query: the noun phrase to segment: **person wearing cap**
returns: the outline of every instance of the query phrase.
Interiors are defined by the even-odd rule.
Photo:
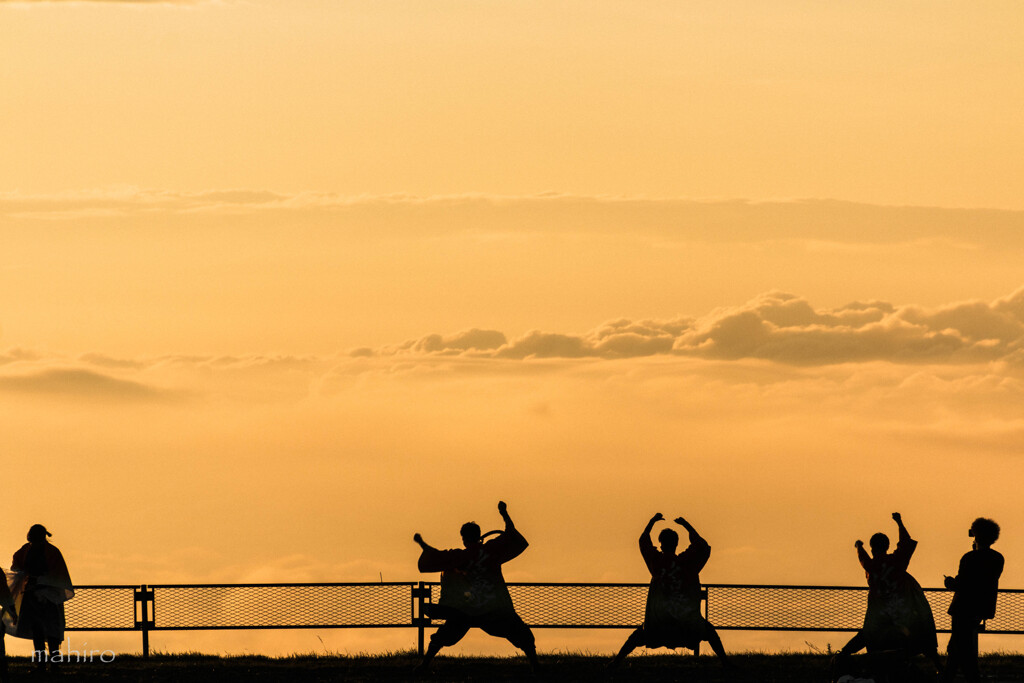
[[[539,667],[533,633],[515,610],[500,566],[520,555],[529,544],[515,527],[504,502],[499,502],[498,508],[506,527],[497,538],[484,542],[479,525],[471,521],[462,526],[461,533],[464,549],[439,550],[428,545],[417,532],[413,539],[422,549],[417,568],[422,572],[441,572],[441,593],[438,603],[430,606],[429,616],[446,620],[431,637],[423,660],[417,668],[417,672],[424,672],[442,647],[454,645],[464,637],[470,628],[477,627],[491,635],[508,639],[515,646],[524,651],[535,672]]]
[[[32,640],[34,647],[33,660],[39,670],[45,670],[48,660],[53,671],[56,667],[60,645],[64,638],[65,618],[64,603],[75,595],[66,563],[59,549],[48,542],[47,538],[52,535],[42,524],[35,524],[28,530],[27,541],[14,555],[12,561],[12,570],[15,574],[11,590],[19,607],[20,617],[13,632],[13,636]]]

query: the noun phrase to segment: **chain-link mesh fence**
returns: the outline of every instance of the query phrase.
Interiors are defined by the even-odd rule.
[[[153,591],[152,615],[155,630],[170,629],[234,629],[332,627],[412,627],[412,584],[404,583],[377,584],[289,584],[267,585],[186,585],[150,586]]]
[[[66,604],[67,630],[138,630],[142,631],[208,629],[428,627],[440,623],[417,618],[422,612],[417,602],[438,602],[441,587],[435,582],[424,582],[424,597],[417,596],[418,583],[326,584],[171,585],[148,586],[84,586],[76,588],[76,597]],[[861,627],[867,602],[867,589],[846,587],[718,585],[707,585],[707,617],[717,628],[731,630],[852,631]],[[647,584],[564,584],[516,583],[508,586],[517,611],[529,625],[539,628],[630,628],[642,623],[647,590]],[[999,596],[996,617],[987,622],[987,633],[1024,633],[1024,590],[1002,590]],[[952,594],[942,589],[925,590],[940,632],[951,627],[947,611]],[[142,603],[148,599],[145,618],[140,617]]]
[[[135,595],[136,586],[76,586],[75,597],[66,604],[65,614],[67,629],[72,630],[135,630]]]
[[[721,585],[709,585],[708,590],[708,618],[718,629],[755,630],[794,630],[855,631],[862,626],[867,603],[867,588]],[[1024,591],[1004,590],[999,594],[996,617],[987,622],[986,631],[992,633],[1024,633]],[[926,589],[924,593],[931,607],[938,631],[948,632],[951,625],[950,617],[947,612],[952,598],[952,592],[942,589]]]
[[[517,612],[528,625],[537,628],[616,628],[635,627],[642,622],[648,584],[555,584],[515,583],[508,586]],[[431,602],[437,602],[440,596],[440,585],[430,582]]]

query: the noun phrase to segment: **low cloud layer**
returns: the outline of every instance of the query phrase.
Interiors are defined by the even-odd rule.
[[[169,220],[213,218],[286,217],[291,226],[296,220],[354,229],[362,227],[387,234],[410,232],[418,235],[452,233],[505,237],[533,232],[584,233],[590,236],[628,233],[656,235],[661,248],[674,248],[689,240],[720,243],[796,242],[815,252],[863,250],[885,245],[941,245],[961,251],[997,244],[1004,248],[1024,248],[1024,211],[876,205],[823,199],[802,199],[781,201],[661,199],[576,195],[552,193],[514,196],[478,194],[419,196],[403,194],[361,196],[309,192],[288,194],[262,190],[237,189],[185,192],[128,188],[36,195],[17,192],[0,193],[0,216],[26,220]]]
[[[987,363],[994,376],[1015,376],[1024,363],[1024,288],[991,302],[969,301],[930,308],[877,301],[856,302],[832,309],[816,309],[807,299],[781,292],[765,292],[742,305],[716,309],[698,317],[609,321],[583,334],[536,330],[514,337],[497,330],[474,328],[452,334],[432,334],[380,348],[360,347],[329,356],[266,354],[229,356],[169,355],[139,358],[115,357],[100,353],[61,356],[20,348],[0,349],[0,393],[139,402],[191,400],[212,395],[247,402],[294,401],[334,392],[362,373],[433,376],[482,372],[524,376],[556,372],[567,362],[579,360],[606,361],[651,358],[715,361],[719,375],[733,361],[768,361],[780,369],[881,362],[900,365],[961,366]]]
[[[0,375],[0,393],[30,394],[51,396],[58,395],[73,398],[87,398],[95,400],[122,400],[139,401],[168,400],[174,397],[174,393],[158,389],[136,381],[128,380],[81,368],[53,368],[32,372]]]
[[[674,355],[723,360],[760,359],[798,365],[820,365],[872,361],[903,363],[968,363],[1024,360],[1024,287],[1009,296],[990,302],[972,301],[931,308],[895,305],[884,301],[855,302],[835,309],[816,309],[805,298],[782,292],[767,292],[740,306],[717,309],[703,316],[658,320],[615,319],[581,335],[535,330],[510,340],[500,331],[474,329],[448,336],[436,334],[374,351],[366,348],[354,350],[352,356],[406,356],[423,355],[505,359],[579,358],[623,359],[659,355]]]

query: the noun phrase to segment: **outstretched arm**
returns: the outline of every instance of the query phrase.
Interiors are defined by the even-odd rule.
[[[422,550],[437,550],[425,542],[420,534],[416,533],[414,536],[413,540],[420,546]]]
[[[903,543],[907,543],[912,540],[902,520],[901,514],[895,511],[892,515],[893,520],[897,523],[899,536],[898,537],[898,542]]]
[[[499,501],[498,506],[498,510],[505,523],[505,531],[507,532],[515,529],[514,524],[507,510],[507,504],[503,501]]]
[[[856,548],[859,562],[867,570],[867,564],[870,560],[870,556],[868,554],[864,549],[864,545],[863,541],[858,540],[854,543]]]
[[[687,520],[680,516],[675,519],[674,521],[685,528],[688,533],[690,542],[693,543],[700,541],[706,542],[695,529]]]
[[[659,512],[654,515],[648,522],[643,531],[640,538],[641,542],[650,541],[650,534],[655,524],[660,521],[664,520],[664,516]]]

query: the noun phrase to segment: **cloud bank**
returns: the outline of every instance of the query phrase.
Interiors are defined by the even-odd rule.
[[[742,305],[715,309],[702,316],[635,320],[625,318],[608,321],[583,334],[534,330],[513,338],[498,330],[474,328],[452,334],[431,334],[380,348],[360,347],[324,357],[277,354],[226,356],[170,355],[141,358],[120,358],[94,352],[75,356],[59,356],[16,347],[0,351],[0,393],[130,401],[178,401],[213,395],[246,401],[302,400],[345,383],[342,379],[367,372],[381,373],[493,371],[516,374],[556,371],[563,361],[615,361],[646,358],[705,360],[720,363],[751,360],[782,366],[811,368],[831,365],[881,362],[897,365],[961,366],[987,363],[995,376],[1013,375],[1024,366],[1024,291],[1023,287],[1012,294],[992,301],[968,301],[930,308],[879,301],[861,301],[830,309],[817,309],[805,298],[779,291],[765,292]]]
[[[554,193],[514,196],[477,194],[421,196],[403,194],[354,196],[331,193],[282,193],[264,190],[235,189],[188,192],[127,188],[44,195],[0,191],[0,215],[14,219],[49,220],[168,218],[234,217],[285,215],[290,220],[330,221],[350,228],[362,225],[389,232],[399,231],[497,234],[533,232],[586,233],[590,235],[636,233],[660,235],[663,247],[679,246],[676,240],[696,239],[717,243],[740,243],[795,240],[807,243],[815,251],[866,249],[878,245],[939,243],[962,250],[992,244],[1024,249],[1024,211],[876,205],[824,199],[756,201],[742,199],[708,200],[571,195]],[[423,228],[440,221],[444,227]]]
[[[475,329],[447,336],[435,334],[377,350],[362,348],[352,351],[352,356],[457,356],[500,359],[587,358],[615,359],[667,355],[723,360],[758,359],[797,365],[820,365],[874,361],[901,363],[971,363],[1001,361],[1018,363],[1024,360],[1024,287],[1009,296],[990,302],[972,301],[931,308],[900,306],[881,301],[854,302],[835,309],[815,309],[806,299],[785,292],[767,292],[740,306],[717,309],[701,317],[684,317],[666,320],[612,320],[581,335],[535,330],[510,340],[500,331]]]

